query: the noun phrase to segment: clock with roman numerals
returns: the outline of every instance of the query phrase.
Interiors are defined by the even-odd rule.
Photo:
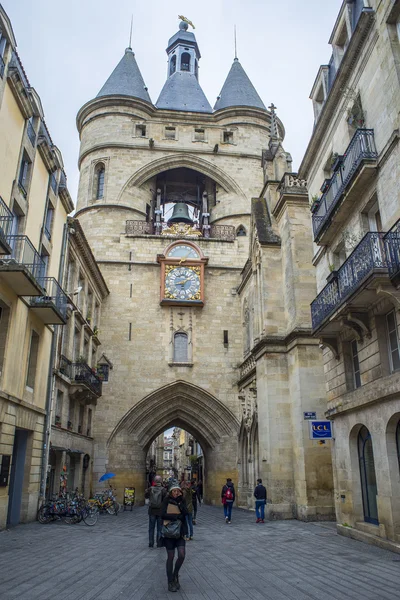
[[[186,305],[203,306],[204,302],[204,266],[209,260],[203,257],[201,251],[193,245],[185,241],[185,243],[180,242],[172,244],[167,250],[165,255],[159,255],[157,259],[161,266],[161,305]]]

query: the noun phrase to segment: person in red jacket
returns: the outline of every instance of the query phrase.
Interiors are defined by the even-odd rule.
[[[235,492],[234,485],[231,478],[227,478],[226,484],[222,487],[221,496],[222,502],[224,506],[224,514],[226,523],[231,524],[232,509],[235,498]]]

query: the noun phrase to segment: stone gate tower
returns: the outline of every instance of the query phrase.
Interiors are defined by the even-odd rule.
[[[120,497],[124,486],[135,486],[137,500],[143,500],[146,449],[161,432],[174,424],[191,432],[203,447],[205,466],[205,496],[216,504],[225,478],[231,476],[239,490],[239,504],[247,506],[256,476],[264,477],[269,487],[275,517],[330,513],[329,448],[311,448],[305,429],[296,425],[305,397],[312,408],[323,403],[323,376],[318,348],[308,335],[309,321],[305,307],[315,292],[308,238],[307,193],[303,183],[296,181],[289,195],[277,185],[290,169],[290,157],[283,148],[284,129],[272,106],[268,111],[236,57],[213,110],[200,87],[198,65],[201,54],[195,37],[185,22],[168,42],[168,75],[156,104],[152,103],[131,47],[127,51],[96,97],[81,108],[76,119],[80,136],[80,180],[77,213],[111,293],[104,304],[100,327],[103,350],[114,366],[97,409],[94,433],[96,443],[95,480],[107,469],[116,473]],[[280,223],[270,217],[278,201]],[[323,469],[314,465],[317,454]],[[320,481],[326,492],[319,496]],[[281,242],[280,222],[285,231]],[[312,471],[305,473],[306,462]]]

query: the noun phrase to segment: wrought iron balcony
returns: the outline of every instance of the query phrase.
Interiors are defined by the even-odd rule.
[[[2,277],[18,296],[43,296],[43,289],[40,284],[40,280],[43,279],[45,271],[45,263],[36,250],[27,236],[21,235],[8,235],[5,240],[9,246],[11,251],[6,255],[0,258],[0,272]]]
[[[33,147],[34,145],[35,147],[36,138],[36,134],[32,124],[31,121],[28,121],[27,130],[27,135]]]
[[[318,207],[315,211],[312,217],[314,236],[316,242],[320,241],[321,236],[326,229],[330,224],[334,215],[338,210],[347,191],[354,180],[355,175],[363,164],[375,164],[378,155],[375,146],[373,130],[363,129],[358,129],[352,139],[343,156],[341,163],[335,171],[326,190],[322,196]]]
[[[0,255],[5,254],[7,255],[11,253],[11,247],[7,241],[7,237],[11,231],[13,219],[13,215],[9,208],[0,196]]]
[[[373,274],[381,274],[387,278],[388,266],[387,244],[385,242],[385,234],[371,232],[366,234],[359,244],[337,272],[332,274],[332,279],[323,289],[311,304],[312,325],[314,332],[348,300],[353,294],[363,288],[367,291],[364,298],[360,297],[357,304],[352,308],[361,308],[370,303],[371,292],[365,284]]]
[[[386,234],[384,238],[388,260],[389,276],[393,284],[396,286],[400,283],[400,219],[395,224]]]
[[[70,379],[72,384],[79,385],[79,387],[83,387],[90,392],[88,399],[87,394],[83,393],[89,401],[96,399],[102,395],[102,383],[100,379],[90,366],[83,362],[72,362],[62,354],[60,357],[59,371],[64,375]]]
[[[49,324],[65,324],[67,320],[67,311],[68,299],[65,293],[55,278],[51,277],[46,277],[39,280],[39,282],[45,292],[43,296],[35,296],[30,298],[30,306],[33,312],[35,312],[44,323]]]

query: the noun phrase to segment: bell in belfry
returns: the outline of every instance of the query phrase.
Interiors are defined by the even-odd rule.
[[[174,205],[173,212],[171,217],[168,221],[168,223],[178,223],[182,222],[184,223],[193,224],[193,220],[189,216],[188,205],[183,202],[179,202]]]

